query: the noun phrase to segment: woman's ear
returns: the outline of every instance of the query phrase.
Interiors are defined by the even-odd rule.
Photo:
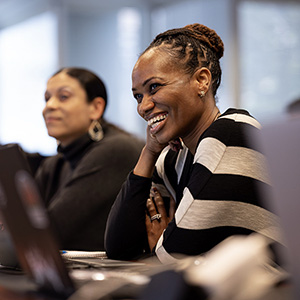
[[[90,110],[91,108],[90,114],[90,118],[93,120],[99,120],[102,116],[104,112],[106,104],[105,100],[101,97],[97,97],[93,99],[93,100],[90,104]]]
[[[211,73],[207,68],[203,67],[199,69],[194,73],[194,74],[197,84],[198,94],[201,98],[205,96],[203,95],[206,95],[211,85],[211,77],[212,79]]]

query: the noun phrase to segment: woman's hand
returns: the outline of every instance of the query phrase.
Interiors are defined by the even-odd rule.
[[[156,138],[156,136],[150,133],[150,129],[148,125],[147,130],[146,148],[149,152],[151,152],[154,156],[158,156],[161,152],[168,144],[168,143],[161,144]]]
[[[147,137],[146,144],[143,149],[140,156],[138,161],[133,171],[134,174],[144,177],[151,178],[153,174],[156,162],[160,154],[165,147],[169,144],[171,148],[175,151],[179,151],[182,147],[182,143],[180,138],[173,140],[168,143],[164,144],[159,143],[155,136],[150,133],[150,129],[148,125],[147,130]]]
[[[143,149],[140,156],[138,161],[133,171],[134,174],[139,176],[151,178],[153,174],[155,166],[155,164],[161,152],[168,144],[160,144],[157,140],[155,136],[150,133],[149,126],[147,128],[147,137],[146,144]]]
[[[170,148],[174,151],[177,152],[181,149],[183,149],[182,142],[180,138],[177,138],[177,139],[170,141],[169,144]]]
[[[151,197],[147,201],[146,208],[147,206],[146,221],[146,227],[148,239],[149,246],[151,250],[154,248],[157,243],[159,238],[169,223],[173,218],[175,214],[175,203],[174,199],[170,196],[170,203],[169,216],[167,213],[164,203],[163,199],[160,193],[155,188],[152,190]]]

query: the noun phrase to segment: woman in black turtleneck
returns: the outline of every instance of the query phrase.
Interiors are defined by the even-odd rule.
[[[58,143],[58,154],[43,161],[36,175],[36,179],[60,242],[61,249],[74,250],[104,250],[104,243],[103,239],[106,221],[110,208],[128,173],[133,167],[136,162],[143,143],[128,133],[104,121],[103,115],[107,102],[107,96],[104,84],[95,74],[87,70],[78,68],[64,68],[52,76],[48,81],[45,96],[46,103],[43,114],[49,135],[57,139]]]

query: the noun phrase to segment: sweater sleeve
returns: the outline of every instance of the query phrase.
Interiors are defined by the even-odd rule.
[[[47,172],[43,173],[42,183],[45,183],[46,194],[50,194],[50,199],[47,206],[51,221],[58,236],[62,249],[71,250],[104,250],[104,234],[107,217],[111,207],[118,193],[128,174],[132,169],[136,162],[142,146],[136,145],[136,140],[130,140],[125,136],[108,136],[85,154],[82,158],[74,171],[57,190],[47,190],[48,186],[53,187],[47,178],[55,180],[55,171],[47,177]],[[51,160],[51,165],[54,170],[58,169]],[[44,164],[44,171],[48,164]]]
[[[147,244],[147,237],[145,223],[145,213],[146,201],[149,196],[149,193],[151,185],[151,179],[138,176],[130,173],[115,201],[110,212],[107,223],[105,237],[105,249],[109,258],[118,259],[133,259],[137,258],[143,254]]]

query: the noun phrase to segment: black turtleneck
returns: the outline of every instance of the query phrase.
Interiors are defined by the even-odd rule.
[[[55,230],[61,244],[61,249],[72,250],[104,250],[104,233],[107,217],[111,207],[126,177],[133,168],[137,160],[144,143],[125,132],[109,124],[103,123],[104,137],[100,142],[95,142],[89,138],[87,133],[66,147],[59,146],[57,155],[45,159],[36,173],[36,179]]]
[[[58,156],[59,160],[57,162],[57,166],[55,174],[53,184],[52,182],[52,187],[54,187],[53,191],[59,191],[61,187],[65,186],[65,185],[70,179],[76,167],[82,158],[89,150],[95,142],[91,140],[88,134],[84,134],[84,135],[65,147],[59,145],[57,148]],[[47,199],[48,204],[51,199]],[[51,194],[52,199],[53,194]]]
[[[95,142],[90,138],[88,134],[86,134],[81,137],[75,141],[65,147],[59,145],[57,149],[57,152],[62,154],[65,160],[69,162],[71,169],[74,170],[80,160],[85,154],[88,150],[90,145]]]

